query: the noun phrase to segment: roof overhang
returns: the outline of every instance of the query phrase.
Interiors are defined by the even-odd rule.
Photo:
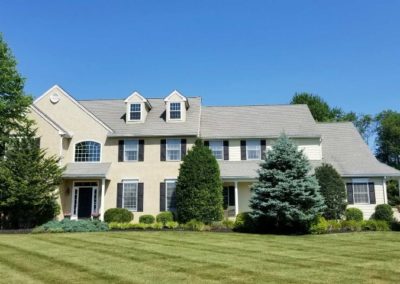
[[[108,179],[108,174],[111,164],[112,163],[68,163],[62,177],[64,179]]]

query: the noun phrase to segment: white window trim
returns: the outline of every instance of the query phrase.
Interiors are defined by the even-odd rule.
[[[142,121],[143,113],[143,104],[138,102],[133,102],[128,104],[128,117],[127,121],[132,122],[138,122]],[[140,119],[131,119],[131,106],[134,105],[139,105],[140,107],[140,112],[139,110],[140,115]],[[139,111],[135,111],[133,112],[137,112]]]
[[[165,155],[166,161],[176,162],[180,162],[182,159],[182,148],[181,143],[182,145],[181,139],[166,139],[166,148],[165,153],[166,151]],[[169,159],[168,150],[168,142],[171,141],[172,141],[175,140],[179,141],[179,158],[175,160],[173,160]],[[175,150],[174,148],[173,150]]]
[[[96,140],[91,139],[87,139],[85,140],[81,140],[74,143],[74,147],[73,152],[74,150],[74,160],[73,158],[74,163],[101,163],[102,161],[102,157],[103,147],[102,143]],[[88,161],[82,162],[84,161],[77,162],[76,159],[76,145],[82,142],[95,142],[100,144],[100,160],[98,161]]]
[[[168,208],[168,188],[167,184],[170,183],[175,183],[175,187],[176,185],[177,179],[166,179],[165,182],[165,209],[166,211],[170,211],[170,208]],[[176,209],[175,207],[174,209]]]
[[[362,205],[370,205],[371,203],[370,197],[369,184],[368,180],[364,181],[361,180],[354,182],[355,179],[354,178],[352,184],[353,200],[353,204]],[[360,202],[356,202],[355,197],[355,189],[354,185],[356,184],[365,184],[367,185],[367,189],[368,203]]]
[[[261,140],[257,139],[248,139],[250,140],[246,140],[246,160],[255,160],[257,161],[262,160],[262,153],[261,144]],[[260,158],[249,158],[248,152],[249,142],[252,141],[257,141],[260,148],[260,151],[259,152]]]
[[[126,139],[124,140],[123,155],[123,161],[126,162],[138,162],[139,160],[139,140],[137,139]],[[126,141],[137,141],[137,150],[136,148],[137,154],[137,159],[135,160],[127,160],[126,157],[125,153],[126,149],[125,150],[126,145]]]
[[[168,108],[169,120],[174,121],[182,121],[183,117],[182,104],[182,102],[176,102],[173,101],[169,102]],[[180,106],[180,111],[179,109],[180,117],[178,118],[172,118],[171,115],[171,108],[172,104],[179,104]],[[178,111],[173,111],[176,112]]]
[[[222,140],[209,140],[209,146],[210,150],[212,150],[211,145],[212,142],[221,142],[222,146],[222,155],[221,159],[218,159],[214,156],[216,155],[213,156],[217,159],[216,160],[224,160],[225,152],[224,141]],[[246,150],[247,152],[247,149]]]
[[[139,192],[138,183],[139,183],[138,179],[127,179],[122,181],[123,185],[122,192],[122,208],[125,208],[125,203],[124,205],[125,200],[124,197],[125,193],[125,189],[124,185],[127,184],[137,183],[136,184],[137,188],[136,189],[136,209],[132,209],[126,208],[128,210],[132,212],[137,212],[138,208],[138,190]]]

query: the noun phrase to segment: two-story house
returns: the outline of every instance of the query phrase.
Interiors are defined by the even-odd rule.
[[[102,219],[106,209],[118,207],[125,208],[134,212],[136,222],[141,214],[152,214],[175,209],[175,185],[181,161],[199,136],[211,150],[218,161],[224,186],[224,201],[226,217],[233,217],[240,212],[249,211],[250,186],[257,178],[257,170],[263,154],[282,133],[293,139],[315,167],[325,162],[333,165],[343,177],[346,183],[349,206],[359,207],[368,219],[377,204],[387,203],[386,178],[400,178],[400,172],[377,161],[351,123],[316,123],[306,105],[273,105],[218,107],[203,106],[200,97],[186,97],[176,91],[163,98],[147,98],[136,92],[125,99],[95,100],[76,100],[59,86],[54,86],[37,99],[32,106],[30,114],[37,124],[41,147],[46,148],[48,153],[61,157],[60,165],[67,166],[59,190],[62,215],[70,214],[72,219],[87,218],[98,212]]]

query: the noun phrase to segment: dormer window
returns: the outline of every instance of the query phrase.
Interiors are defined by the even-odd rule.
[[[170,103],[170,119],[181,119],[181,103]]]
[[[164,100],[166,107],[166,122],[169,123],[181,123],[186,121],[187,116],[187,112],[189,108],[189,104],[188,99],[177,91],[176,90],[171,93],[171,94],[167,96]]]
[[[130,120],[133,121],[140,121],[141,119],[141,104],[139,103],[134,103],[130,104]]]
[[[126,105],[126,123],[143,123],[147,120],[146,119],[148,112],[152,109],[151,105],[147,99],[146,99],[137,92],[134,92],[124,101]]]

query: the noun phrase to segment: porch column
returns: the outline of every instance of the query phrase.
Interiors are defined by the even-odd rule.
[[[106,182],[105,178],[102,178],[101,187],[101,195],[100,212],[100,220],[103,221],[104,221],[104,211],[105,195],[105,180]]]
[[[239,212],[239,208],[238,193],[238,181],[236,181],[234,182],[235,190],[235,217],[237,216]]]

